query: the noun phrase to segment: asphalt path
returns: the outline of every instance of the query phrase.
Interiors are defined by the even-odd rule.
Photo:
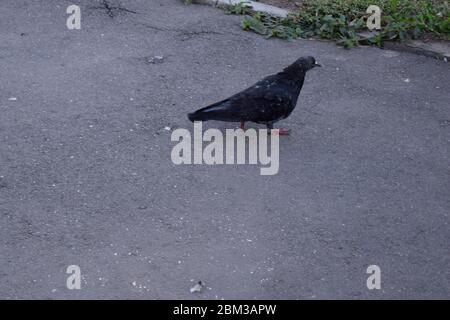
[[[107,7],[101,1],[1,0],[0,5],[0,298],[78,299],[83,298],[189,299],[278,299],[343,298],[362,299],[413,298],[449,298],[450,127],[450,68],[444,61],[369,47],[345,50],[330,42],[270,40],[240,29],[240,18],[208,6],[186,5],[177,0],[110,1]],[[261,177],[258,165],[174,165],[171,160],[171,132],[178,128],[193,129],[185,114],[230,95],[277,71],[304,55],[312,55],[324,66],[308,73],[296,110],[279,125],[292,129],[290,137],[280,137],[280,167],[277,175]],[[66,269],[70,264],[81,267],[81,290],[66,289]],[[81,6],[81,30],[68,30],[66,8],[73,3]],[[376,264],[381,270],[381,289],[367,290],[367,266]],[[204,128],[237,128],[234,123],[207,122]],[[200,293],[191,293],[189,289],[199,280],[206,284]]]

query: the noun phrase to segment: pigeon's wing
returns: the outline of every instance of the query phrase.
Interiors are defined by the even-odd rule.
[[[270,122],[279,120],[288,116],[295,106],[294,103],[294,96],[288,88],[278,81],[270,77],[265,79],[264,79],[253,86],[229,98],[229,108],[233,110],[233,113],[238,113],[242,121],[264,122]]]

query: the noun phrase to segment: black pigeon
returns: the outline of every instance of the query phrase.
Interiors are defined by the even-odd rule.
[[[282,71],[274,75],[269,76],[258,82],[254,85],[226,99],[188,114],[189,121],[201,121],[214,120],[232,122],[240,122],[243,130],[245,122],[249,121],[266,125],[268,129],[272,129],[274,123],[288,117],[295,108],[300,91],[303,85],[306,72],[319,65],[313,57],[301,57]],[[279,134],[284,135],[289,134],[288,130],[280,129]]]

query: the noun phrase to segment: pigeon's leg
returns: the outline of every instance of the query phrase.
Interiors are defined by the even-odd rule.
[[[245,124],[244,120],[243,122],[242,120],[240,123],[240,129],[244,130]]]
[[[290,129],[286,129],[280,128],[279,131],[279,135],[290,135],[290,131],[291,131]]]
[[[279,135],[289,135],[290,133],[290,129],[285,129],[281,128],[277,130],[279,130]],[[273,129],[273,123],[267,123],[266,125],[268,129],[269,134],[271,132],[269,131]]]

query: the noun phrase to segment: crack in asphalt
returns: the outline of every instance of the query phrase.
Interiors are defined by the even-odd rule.
[[[191,31],[187,30],[180,30],[178,36],[181,36],[181,41],[184,41],[192,39],[192,38],[204,35],[210,35],[208,34],[215,35],[222,35],[224,34],[216,31],[208,30],[201,30],[197,31],[195,30]]]
[[[174,32],[178,34],[175,36],[181,37],[181,41],[186,41],[196,37],[199,37],[203,35],[225,35],[224,33],[213,30],[207,30],[203,29],[197,30],[189,30],[177,28],[166,28],[153,25],[147,23],[139,22],[135,24],[141,25],[147,28],[158,31],[163,32]]]
[[[121,11],[129,13],[138,14],[138,12],[131,10],[128,9],[120,5],[114,6],[116,5],[112,5],[108,0],[103,0],[101,4],[101,6],[95,7],[90,7],[93,9],[99,9],[106,10],[106,14],[110,17],[113,18],[117,16],[117,11]]]

